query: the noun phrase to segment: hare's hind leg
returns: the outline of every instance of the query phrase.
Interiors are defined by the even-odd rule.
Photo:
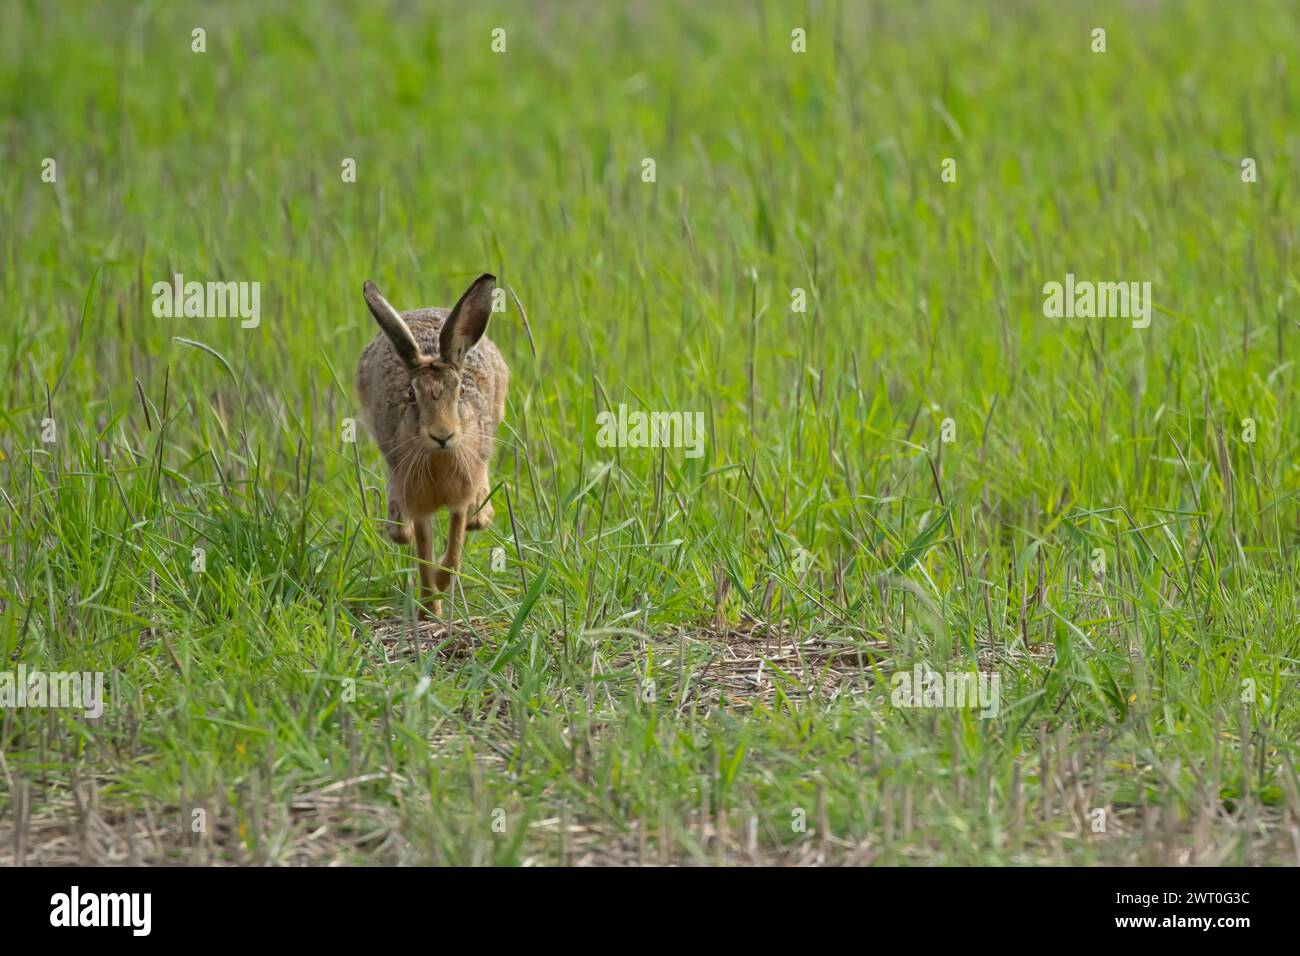
[[[434,576],[434,582],[439,590],[447,590],[450,586],[453,576],[459,572],[462,554],[462,549],[467,525],[466,510],[450,509],[450,514],[447,547]]]
[[[431,518],[426,517],[413,522],[415,546],[420,582],[420,601],[432,616],[440,616],[442,612],[442,603],[435,593],[435,570],[432,553],[433,548]]]

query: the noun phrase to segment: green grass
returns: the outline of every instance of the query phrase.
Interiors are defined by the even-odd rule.
[[[438,862],[1296,863],[1300,527],[1296,369],[1300,31],[1288,3],[752,3],[330,4],[3,4],[0,8],[0,456],[0,648],[7,666],[106,673],[105,716],[34,707],[0,711],[0,861]],[[497,523],[468,542],[461,595],[438,626],[413,624],[413,556],[383,537],[383,464],[369,435],[343,442],[357,354],[375,332],[359,290],[372,277],[399,308],[449,304],[478,272],[493,271],[527,309],[535,356],[513,299],[489,330],[513,369],[494,473]],[[597,446],[597,412],[618,406],[705,412],[705,455]],[[1152,282],[1153,324],[1043,317],[1043,285],[1065,277]],[[892,707],[890,674],[917,664],[999,675],[1001,713]],[[150,288],[172,276],[261,282],[261,322],[154,317]],[[808,53],[790,51],[792,28],[807,29]],[[1242,182],[1241,158],[1257,160],[1258,183]],[[1090,51],[1094,26],[1108,29],[1105,54]],[[206,28],[207,53],[190,52],[193,28]],[[957,159],[957,183],[940,181],[943,158]],[[506,53],[490,52],[492,28],[506,29]]]

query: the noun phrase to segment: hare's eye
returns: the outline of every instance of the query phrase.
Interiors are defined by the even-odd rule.
[[[463,398],[466,390],[463,384],[459,386],[458,397]]]
[[[416,397],[415,392],[413,385],[409,385],[407,392],[407,398],[409,402],[414,402]]]

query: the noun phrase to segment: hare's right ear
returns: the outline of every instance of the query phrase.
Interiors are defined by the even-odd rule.
[[[421,364],[424,359],[422,352],[409,327],[399,314],[381,294],[372,281],[365,281],[363,288],[363,294],[370,311],[379,326],[387,336],[398,356],[407,368],[414,368]]]

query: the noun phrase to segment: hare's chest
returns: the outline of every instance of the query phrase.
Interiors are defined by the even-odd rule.
[[[414,517],[422,517],[444,508],[457,508],[465,506],[473,500],[474,485],[468,478],[451,469],[430,468],[418,475],[411,475],[403,490],[407,511]]]

